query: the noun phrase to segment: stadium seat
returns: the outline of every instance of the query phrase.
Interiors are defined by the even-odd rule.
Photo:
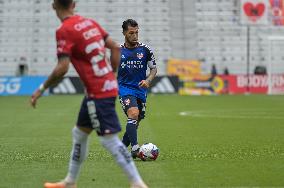
[[[246,73],[245,65],[247,61],[247,27],[243,26],[238,23],[239,17],[239,8],[235,1],[221,0],[177,0],[173,1],[167,0],[95,0],[82,0],[77,2],[77,12],[82,15],[94,18],[107,30],[114,39],[120,43],[124,42],[121,32],[121,25],[124,20],[128,18],[133,18],[137,20],[140,25],[140,41],[150,45],[154,51],[158,62],[162,70],[158,74],[165,74],[165,60],[171,57],[187,59],[205,59],[205,66],[210,66],[214,63],[220,71],[223,67],[228,67],[231,73]],[[0,75],[13,75],[18,65],[20,57],[24,55],[29,60],[32,67],[29,72],[32,74],[48,74],[56,61],[55,44],[55,30],[60,24],[51,8],[51,2],[40,0],[0,0]],[[268,46],[267,35],[283,35],[284,31],[283,27],[252,27],[250,31],[250,46],[251,62],[252,66],[262,63],[267,63],[267,59],[269,48]],[[279,65],[279,71],[284,71],[284,63],[283,46],[276,42],[273,47],[272,61],[275,65]],[[75,71],[71,70],[68,75],[76,75]]]

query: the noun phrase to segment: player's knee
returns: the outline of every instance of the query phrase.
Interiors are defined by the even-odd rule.
[[[87,139],[88,138],[88,134],[81,130],[77,127],[76,126],[72,129],[72,133],[73,137],[76,141],[82,141]]]
[[[113,135],[101,136],[99,138],[101,143],[103,147],[107,148],[107,149],[113,145],[117,142],[120,142],[120,140],[119,140],[117,135],[115,134],[111,134]]]
[[[134,119],[138,120],[139,114],[139,110],[136,108],[130,108],[127,112],[128,118]]]

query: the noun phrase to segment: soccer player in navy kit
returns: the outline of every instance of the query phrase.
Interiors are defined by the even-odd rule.
[[[137,139],[137,130],[139,122],[145,117],[145,113],[147,92],[151,82],[154,78],[157,73],[157,70],[154,55],[150,47],[142,43],[138,42],[138,35],[139,29],[138,24],[135,20],[131,19],[126,19],[123,23],[122,27],[125,38],[125,43],[121,47],[121,58],[120,65],[118,69],[118,74],[119,94],[120,102],[124,111],[128,118],[126,128],[122,141],[127,148],[131,143],[131,153],[133,158],[138,157],[139,145]],[[151,71],[147,77],[147,68]]]

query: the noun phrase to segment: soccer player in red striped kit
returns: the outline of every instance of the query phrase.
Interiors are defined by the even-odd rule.
[[[113,70],[116,70],[120,60],[120,46],[112,40],[107,33],[96,21],[74,14],[75,2],[72,0],[54,0],[53,7],[62,23],[56,32],[57,48],[58,63],[48,78],[34,93],[31,98],[31,105],[35,107],[39,98],[46,89],[60,81],[67,72],[70,63],[72,63],[78,73],[86,88],[87,93],[83,100],[76,125],[72,130],[73,138],[73,143],[67,176],[62,181],[55,183],[45,183],[44,188],[76,188],[76,184],[82,163],[87,156],[88,146],[88,135],[95,129],[100,139],[101,144],[112,154],[118,164],[124,171],[128,178],[131,188],[147,188],[138,172],[130,154],[118,137],[117,133],[122,130],[115,110],[115,101],[118,92],[117,83]],[[109,64],[106,55],[106,48],[111,49],[111,64]]]

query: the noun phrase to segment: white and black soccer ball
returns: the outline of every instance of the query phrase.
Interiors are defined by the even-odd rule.
[[[144,161],[149,160],[147,161],[156,160],[158,158],[159,154],[159,149],[155,144],[151,143],[146,143],[142,145],[139,150],[139,158]]]

